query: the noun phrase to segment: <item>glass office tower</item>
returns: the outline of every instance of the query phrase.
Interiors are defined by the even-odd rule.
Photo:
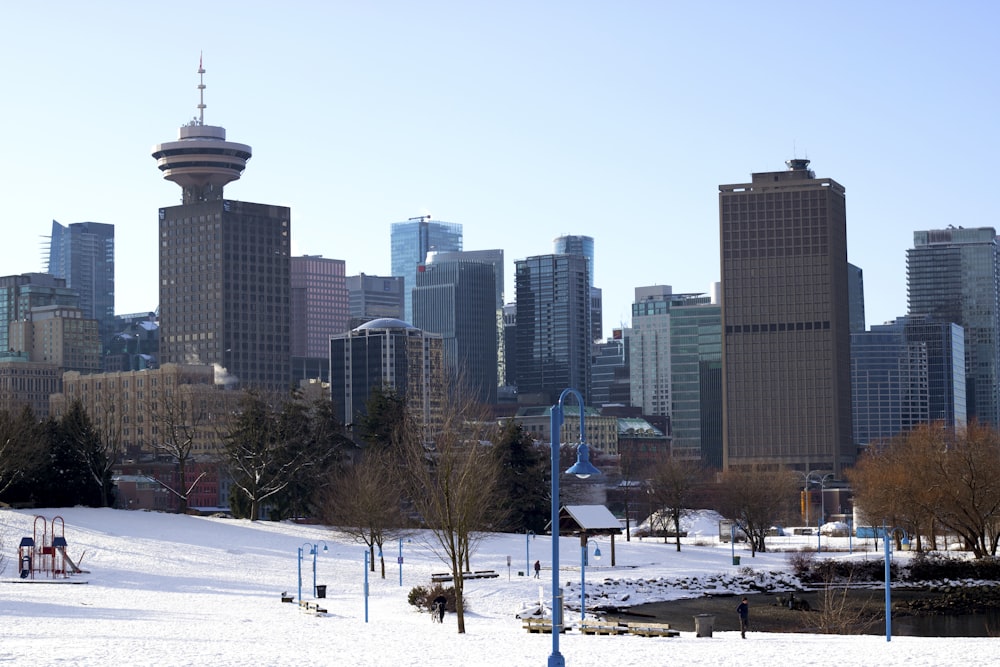
[[[573,388],[580,392],[586,404],[590,404],[592,326],[588,260],[582,255],[555,254],[529,257],[515,262],[516,304],[515,347],[518,403],[550,405],[557,401],[563,389]]]
[[[1000,355],[1000,266],[995,228],[989,227],[965,229],[950,227],[944,230],[914,231],[914,248],[907,250],[908,315],[931,315],[936,321],[951,322],[961,325],[965,332],[965,361],[968,416],[993,425],[1000,425],[1000,400],[998,396],[998,359]]]
[[[404,278],[404,320],[412,324],[412,289],[416,283],[417,266],[426,263],[428,253],[432,251],[449,252],[462,250],[463,237],[461,224],[436,221],[431,220],[429,215],[410,219],[405,222],[392,223],[390,240],[391,248],[391,271],[393,276]]]

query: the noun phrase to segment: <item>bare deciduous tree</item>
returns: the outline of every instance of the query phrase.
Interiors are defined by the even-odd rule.
[[[681,550],[680,538],[681,534],[680,523],[684,511],[690,509],[695,492],[704,478],[704,472],[696,463],[671,457],[652,467],[648,490],[651,502],[657,509],[658,515],[662,517],[662,523],[671,523],[669,531],[664,528],[664,542],[666,542],[668,532],[673,532],[677,551]]]
[[[323,507],[324,522],[334,526],[367,546],[371,555],[370,564],[371,571],[375,571],[376,549],[382,554],[385,542],[405,534],[401,500],[397,485],[398,472],[394,470],[389,456],[383,451],[369,449],[357,464],[346,468],[336,476],[334,481],[324,494]],[[385,578],[384,556],[381,561],[381,577]]]
[[[797,481],[790,472],[783,470],[771,470],[760,467],[755,467],[748,469],[731,469],[723,474],[716,495],[717,511],[729,518],[745,533],[751,548],[751,555],[766,551],[765,539],[771,527],[789,513],[791,501],[798,489]]]
[[[464,582],[463,574],[468,568],[478,540],[484,531],[493,530],[503,522],[496,491],[501,472],[499,459],[491,451],[491,443],[498,437],[499,429],[486,413],[469,402],[455,398],[465,393],[456,391],[441,414],[441,421],[433,435],[433,441],[427,442],[416,436],[408,437],[406,445],[407,460],[404,470],[407,493],[415,508],[435,538],[435,547],[443,561],[449,565],[456,594],[456,613],[459,633],[466,632],[463,600]]]
[[[156,407],[148,412],[157,427],[157,435],[150,442],[152,449],[159,454],[169,457],[177,465],[178,481],[176,488],[157,477],[158,483],[178,498],[178,511],[184,514],[188,508],[188,498],[197,484],[206,473],[202,472],[189,485],[187,481],[189,466],[194,457],[194,451],[198,430],[207,424],[210,413],[203,404],[216,389],[211,385],[178,385],[164,387],[161,394],[157,396],[151,393],[150,403]]]
[[[1000,518],[1000,435],[995,428],[974,422],[952,432],[939,422],[919,426],[867,452],[848,474],[861,509],[877,524],[884,522],[892,527],[901,527],[920,540],[925,533],[933,536],[938,524],[957,533],[977,558],[996,555],[999,540],[998,525]]]

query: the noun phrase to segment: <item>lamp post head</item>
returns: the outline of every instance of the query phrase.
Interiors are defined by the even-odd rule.
[[[599,546],[595,546],[594,556],[595,560],[600,560],[602,555]]]
[[[577,460],[575,464],[565,471],[568,474],[572,474],[582,479],[595,475],[599,475],[602,473],[589,461],[589,448],[584,441],[577,446]]]

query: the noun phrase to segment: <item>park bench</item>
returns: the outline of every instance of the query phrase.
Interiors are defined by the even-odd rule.
[[[524,619],[523,627],[530,633],[539,633],[552,634],[552,619],[548,618],[540,618],[530,617]],[[568,628],[564,625],[561,630],[561,633],[565,633]]]
[[[626,631],[630,634],[647,637],[659,636],[666,637],[676,637],[680,636],[680,632],[669,627],[669,624],[659,623],[637,622],[628,622]]]
[[[327,614],[327,610],[319,606],[318,602],[304,601],[299,601],[300,609],[318,615],[323,615]]]
[[[591,621],[582,621],[576,626],[581,633],[589,635],[611,635],[624,634],[627,629],[615,621],[589,620]]]
[[[500,574],[493,570],[485,570],[481,571],[467,572],[463,573],[463,580],[494,578],[498,578]],[[432,573],[431,580],[434,583],[443,583],[452,581],[453,578],[451,573]]]

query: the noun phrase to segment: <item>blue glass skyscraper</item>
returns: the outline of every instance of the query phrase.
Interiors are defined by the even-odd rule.
[[[462,251],[462,224],[437,221],[431,220],[429,215],[409,219],[405,222],[392,223],[390,239],[391,249],[391,272],[393,276],[404,278],[404,319],[409,323],[413,322],[412,297],[412,290],[416,283],[417,267],[427,261],[427,254],[431,251]]]
[[[76,290],[80,296],[79,306],[85,318],[97,320],[102,344],[107,345],[114,326],[115,302],[115,241],[114,224],[87,222],[73,223],[67,226],[52,220],[47,273],[66,280],[66,287]]]

